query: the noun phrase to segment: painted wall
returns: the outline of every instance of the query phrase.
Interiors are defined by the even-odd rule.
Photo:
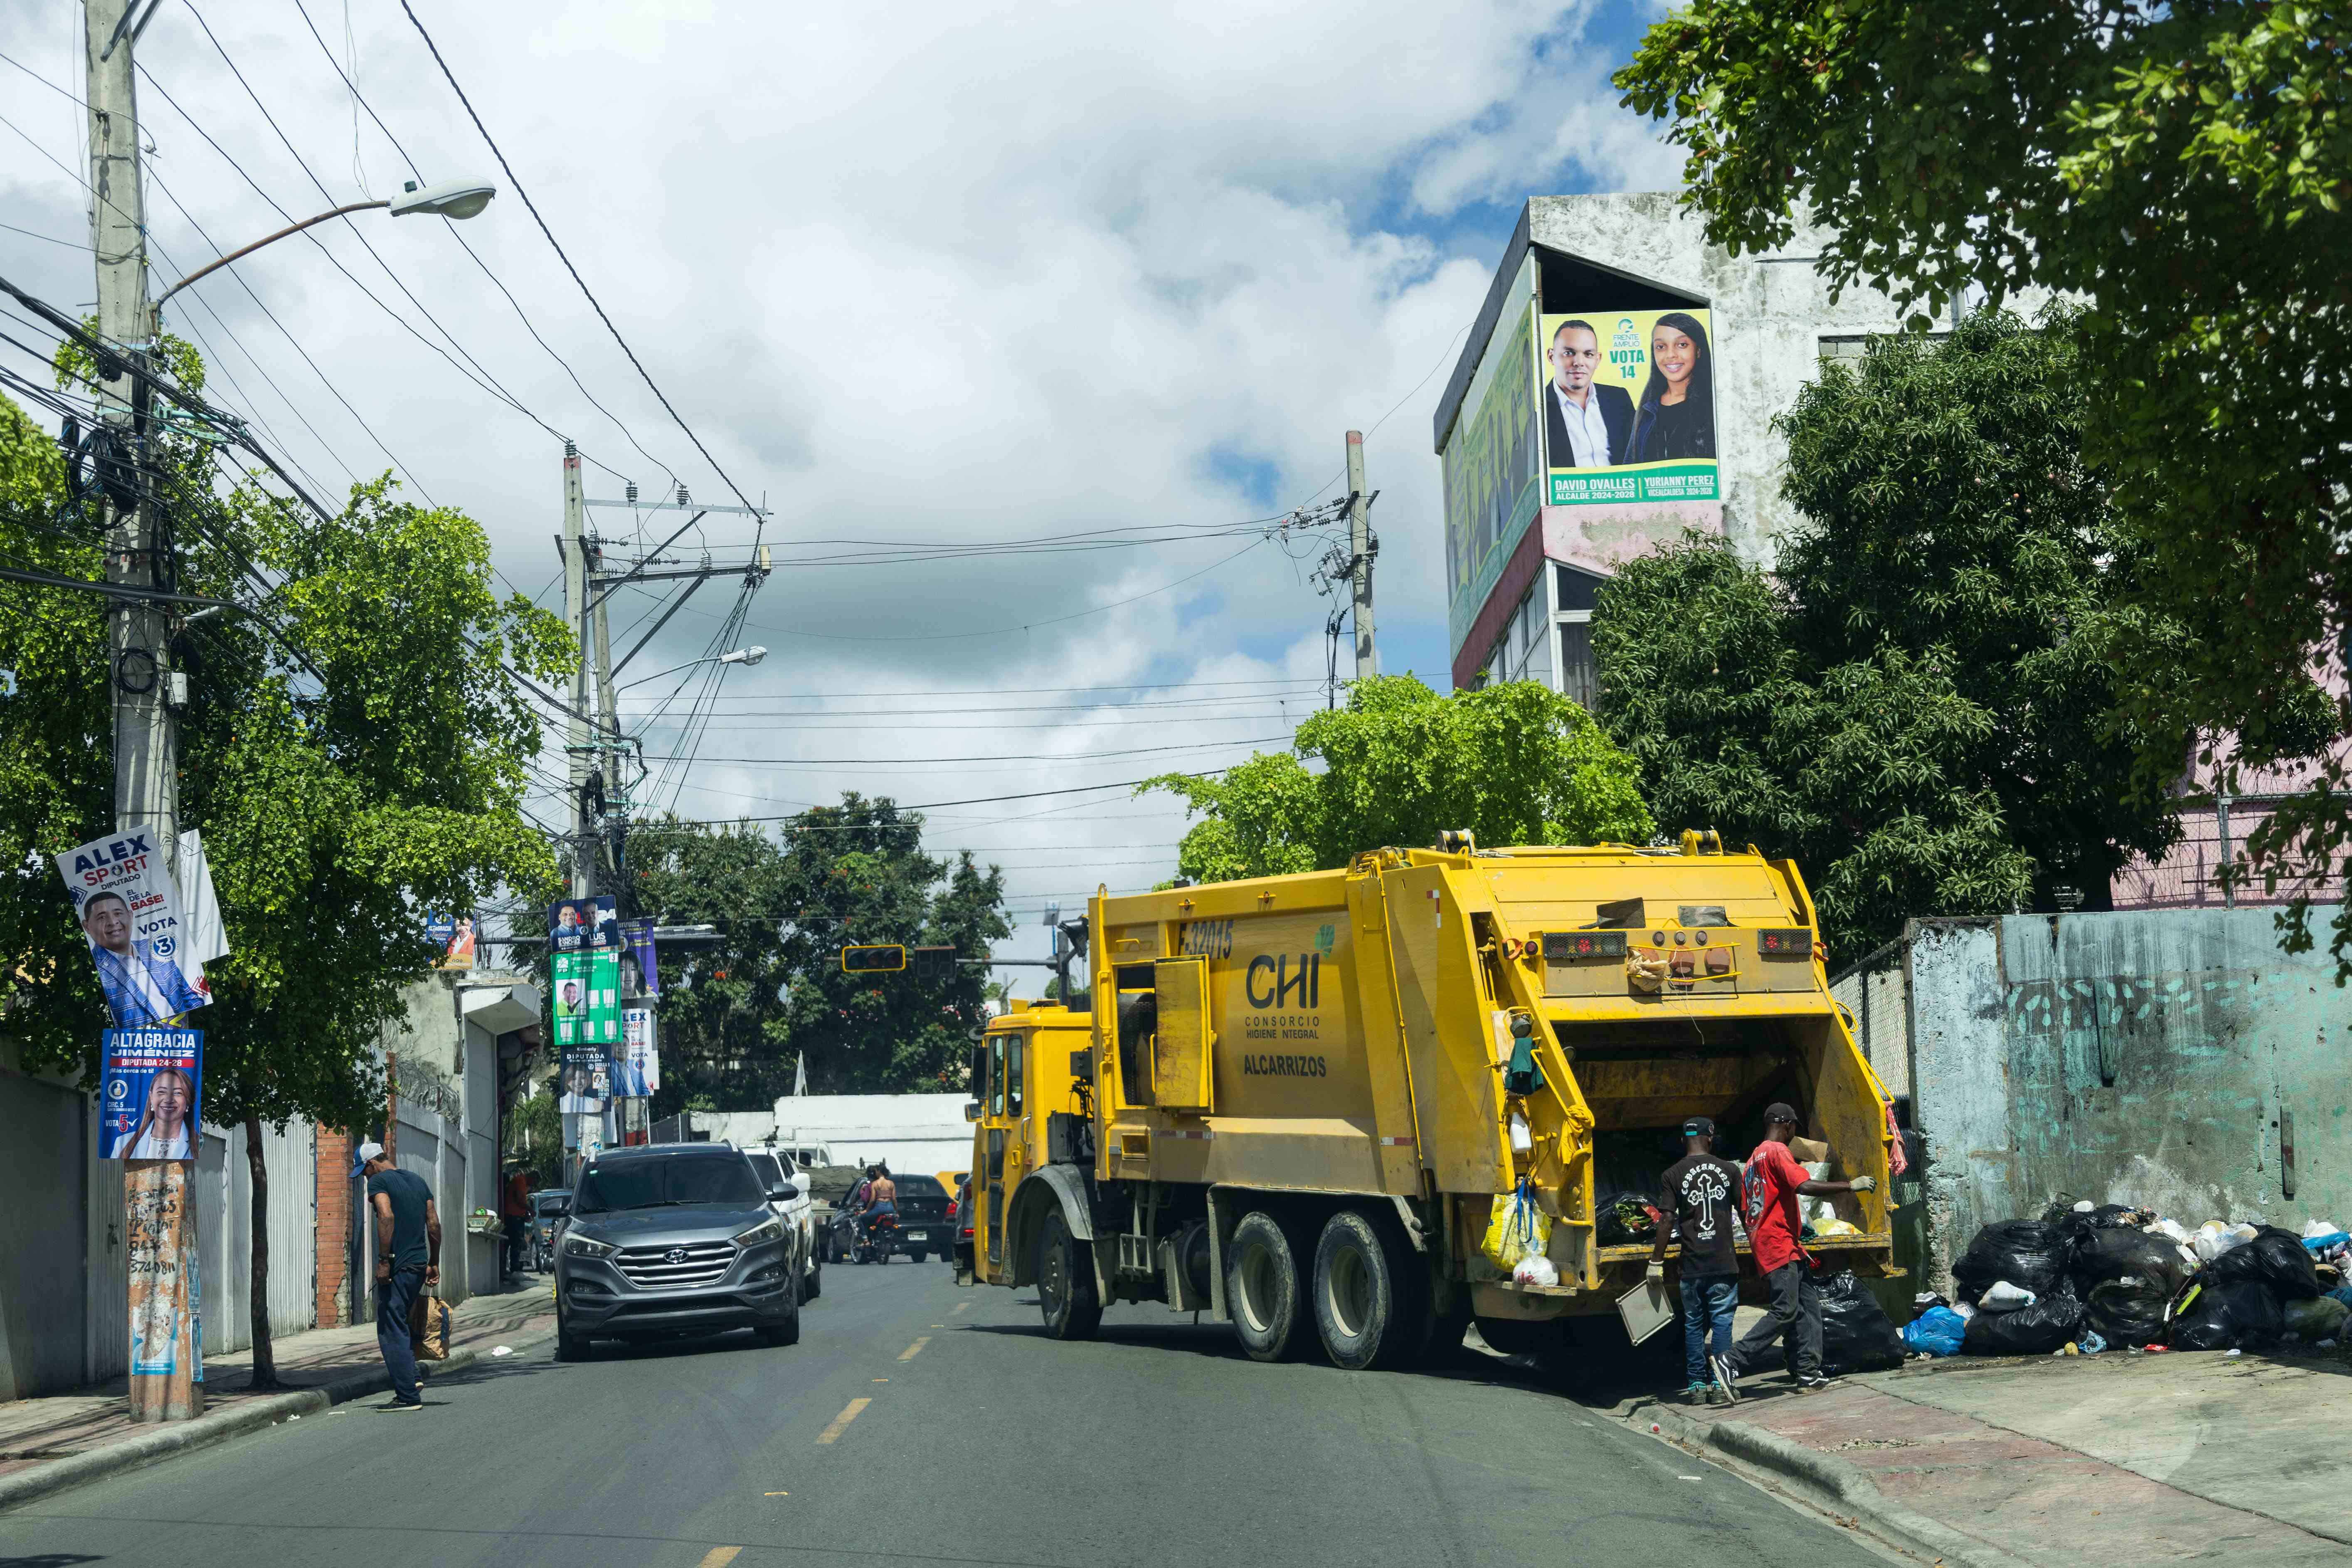
[[[2260,1219],[2298,1230],[2305,1218],[2352,1220],[2352,1079],[2344,1069],[2352,1041],[2352,994],[2336,988],[2325,953],[2282,952],[2269,910],[2164,910],[1913,922],[1907,936],[1914,1116],[1927,1138],[1931,1279],[1943,1283],[1952,1258],[1985,1222],[2036,1215],[2053,1195],[2148,1205],[2190,1226],[2210,1217]],[[2291,1170],[2283,1163],[2283,1132],[2295,1148]],[[2334,918],[2331,908],[2313,910],[2315,925]]]
[[[0,1190],[9,1196],[0,1206],[0,1402],[70,1389],[84,1381],[87,1272],[84,1266],[88,1166],[84,1146],[96,1119],[86,1095],[18,1073],[0,1069]]]

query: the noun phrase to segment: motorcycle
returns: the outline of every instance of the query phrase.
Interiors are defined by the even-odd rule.
[[[899,1245],[898,1222],[894,1213],[872,1216],[860,1229],[854,1260],[861,1265],[870,1262],[886,1265]]]

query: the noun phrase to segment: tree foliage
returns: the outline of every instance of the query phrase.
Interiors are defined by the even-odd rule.
[[[912,973],[844,974],[837,955],[845,944],[952,945],[962,958],[982,957],[1012,929],[1002,915],[1002,872],[964,854],[950,861],[921,851],[922,818],[887,801],[847,794],[839,805],[812,809],[776,837],[749,822],[723,828],[674,821],[638,828],[629,848],[638,902],[670,921],[709,921],[722,932],[719,948],[663,961],[663,1085],[655,1108],[661,1115],[695,1101],[720,1110],[765,1105],[788,1091],[804,1052],[812,1092],[940,1091],[961,1087],[971,1036],[986,1019],[983,968],[961,966],[947,981],[922,981]]]
[[[1188,832],[1178,852],[1181,874],[1205,882],[1344,866],[1358,852],[1388,845],[1430,847],[1442,830],[1467,828],[1486,845],[1645,842],[1654,831],[1633,761],[1606,738],[1580,706],[1535,682],[1507,683],[1441,697],[1412,676],[1373,678],[1350,686],[1346,707],[1314,714],[1298,727],[1290,753],[1258,753],[1217,779],[1170,773],[1139,787],[1181,794],[1202,820]]]
[[[2352,26],[2341,5],[2246,0],[2132,0],[2108,6],[2011,5],[1979,0],[1920,6],[1855,0],[1696,0],[1654,26],[1617,81],[1633,108],[1675,121],[1670,138],[1688,149],[1685,199],[1734,253],[1785,244],[1805,212],[1827,224],[1820,265],[1836,284],[1864,281],[1931,310],[1972,287],[2000,300],[2032,286],[2076,294],[2091,306],[2068,322],[2086,364],[2085,447],[2112,478],[2119,533],[2140,547],[2137,591],[2155,620],[2195,629],[2176,646],[2116,647],[2131,675],[2116,689],[2139,741],[2143,784],[2168,784],[2195,741],[2231,790],[2242,769],[2320,755],[2317,784],[2278,813],[2249,846],[2266,873],[2322,870],[2352,839],[2352,701],[2344,680],[2352,654],[2352,288],[2342,258],[2352,250]],[[2335,928],[2340,978],[2352,974],[2352,910]],[[2294,946],[2308,946],[2300,905],[2287,920]]]
[[[214,1000],[194,1021],[206,1031],[205,1110],[210,1121],[362,1125],[381,1107],[380,1032],[402,1021],[401,991],[431,967],[420,911],[468,906],[503,889],[543,893],[554,871],[549,847],[520,811],[539,726],[502,664],[547,679],[568,662],[572,640],[558,619],[492,591],[487,538],[463,513],[399,502],[388,479],[355,487],[346,510],[325,521],[253,488],[217,486],[195,441],[165,434],[150,446],[156,498],[176,536],[182,591],[257,603],[259,611],[174,623],[171,658],[191,679],[180,721],[182,823],[202,829],[232,953],[206,966]],[[0,700],[0,848],[18,869],[0,888],[0,937],[15,967],[0,973],[27,1064],[96,1078],[105,1011],[72,910],[46,857],[113,827],[111,727],[104,601],[85,592],[13,586],[0,621],[0,665],[16,672],[17,695]],[[57,447],[14,405],[0,399],[0,552],[69,576],[101,576],[96,528],[65,500]],[[182,377],[200,381],[199,368],[180,350]]]
[[[1913,337],[1874,342],[1855,373],[1831,365],[1783,420],[1790,448],[1786,490],[1807,521],[1783,540],[1774,577],[1739,561],[1722,540],[1700,537],[1627,567],[1601,592],[1593,626],[1607,729],[1639,759],[1653,809],[1668,829],[1710,826],[1797,860],[1811,879],[1830,944],[1847,959],[1896,933],[1906,915],[2050,908],[2054,886],[2080,889],[2086,908],[2106,908],[2112,875],[2132,850],[2159,856],[2178,833],[2164,802],[2135,794],[2133,737],[2112,722],[2118,680],[2105,651],[2118,638],[2178,642],[2129,606],[2136,557],[2116,522],[2108,484],[2082,457],[2083,376],[2066,317],[2032,331],[2012,316],[1985,311],[1932,349]]]

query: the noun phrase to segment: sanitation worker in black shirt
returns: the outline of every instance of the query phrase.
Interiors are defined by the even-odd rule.
[[[1692,1117],[1682,1127],[1687,1153],[1663,1173],[1663,1195],[1673,1209],[1670,1222],[1658,1227],[1648,1273],[1663,1280],[1664,1250],[1671,1235],[1680,1242],[1679,1283],[1685,1342],[1686,1403],[1721,1405],[1732,1402],[1731,1376],[1727,1364],[1732,1345],[1738,1275],[1734,1225],[1742,1193],[1741,1168],[1712,1154],[1716,1128],[1709,1117]],[[1714,1337],[1712,1359],[1707,1342],[1710,1328]]]

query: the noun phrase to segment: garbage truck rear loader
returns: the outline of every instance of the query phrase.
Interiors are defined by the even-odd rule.
[[[1838,1198],[1812,1249],[1865,1275],[1893,1273],[1886,1212],[1889,1106],[1828,992],[1811,902],[1793,866],[1686,834],[1680,851],[1622,847],[1478,849],[1462,834],[1437,849],[1369,851],[1346,868],[1093,899],[1088,911],[1091,1015],[1041,1003],[991,1021],[975,1061],[973,1235],[960,1279],[1036,1289],[1048,1328],[1064,1338],[1091,1335],[1108,1301],[1153,1301],[1231,1322],[1250,1355],[1266,1361],[1320,1350],[1345,1368],[1408,1365],[1476,1322],[1497,1349],[1565,1348],[1640,1280],[1649,1243],[1606,1231],[1606,1207],[1619,1193],[1654,1193],[1685,1117],[1710,1115],[1738,1152],[1760,1137],[1763,1107],[1786,1100],[1831,1151],[1832,1176],[1874,1175],[1879,1190]],[[1498,1204],[1523,1191],[1549,1235],[1518,1280],[1484,1246]]]

